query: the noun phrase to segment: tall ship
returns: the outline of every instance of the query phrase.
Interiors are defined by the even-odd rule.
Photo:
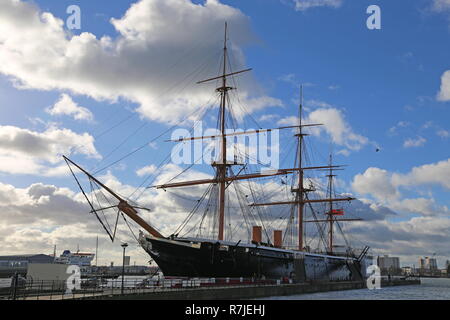
[[[214,174],[211,178],[173,182],[180,174],[166,182],[148,186],[148,189],[169,191],[183,189],[182,197],[201,193],[178,228],[171,235],[165,235],[143,218],[140,212],[148,209],[131,200],[120,195],[72,160],[63,156],[91,209],[113,242],[120,214],[128,222],[131,218],[139,227],[139,236],[135,236],[139,244],[157,264],[165,276],[192,277],[249,277],[263,279],[291,279],[296,282],[321,280],[334,281],[363,281],[366,277],[366,268],[370,264],[369,247],[356,249],[351,247],[342,231],[340,223],[361,220],[357,218],[344,218],[344,206],[355,199],[336,192],[334,186],[336,171],[342,170],[343,166],[333,164],[331,155],[326,163],[314,166],[309,163],[311,158],[306,147],[308,131],[322,124],[304,123],[302,97],[298,109],[298,123],[285,127],[248,131],[244,134],[266,135],[276,130],[293,132],[294,162],[289,168],[267,170],[249,171],[249,155],[244,152],[241,156],[230,159],[227,140],[232,140],[243,133],[229,130],[236,122],[230,99],[231,83],[235,84],[234,78],[252,69],[232,71],[229,63],[227,29],[225,25],[221,71],[218,76],[199,81],[199,85],[210,82],[217,83],[216,93],[218,100],[217,135],[179,138],[171,141],[176,143],[216,141],[219,145],[217,157],[211,164]],[[102,217],[108,209],[118,214],[112,227]],[[85,190],[77,173],[88,179],[91,190]],[[260,183],[271,179],[280,179],[267,191],[267,183]],[[336,245],[338,232],[345,245]],[[99,200],[96,191],[108,200]],[[190,170],[192,165],[181,172]]]

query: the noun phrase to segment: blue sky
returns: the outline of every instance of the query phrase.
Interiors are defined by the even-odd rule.
[[[401,233],[424,225],[423,239],[419,239],[416,252],[408,246],[393,253],[392,247],[379,246],[379,252],[397,254],[409,262],[417,256],[436,252],[432,235],[443,231],[433,229],[439,220],[448,223],[449,185],[442,176],[450,173],[450,165],[443,163],[449,159],[450,126],[448,119],[450,115],[449,102],[437,98],[443,85],[442,75],[449,69],[450,57],[450,2],[443,0],[387,1],[369,0],[356,1],[346,0],[315,3],[320,5],[303,10],[296,10],[295,1],[283,0],[220,1],[221,5],[231,9],[209,12],[204,24],[206,29],[201,36],[192,33],[192,43],[183,31],[183,23],[172,17],[174,11],[183,13],[186,20],[199,18],[181,4],[190,1],[172,0],[166,8],[168,22],[159,16],[161,29],[141,30],[143,37],[155,37],[159,42],[148,55],[123,56],[131,66],[129,75],[121,73],[117,61],[108,69],[109,59],[90,64],[82,73],[72,69],[73,75],[55,74],[53,55],[37,63],[25,44],[15,43],[0,48],[0,53],[15,49],[24,52],[28,65],[6,60],[6,67],[0,69],[0,126],[24,129],[40,134],[66,129],[78,135],[87,134],[92,137],[96,152],[73,154],[74,158],[91,170],[114,161],[170,127],[164,106],[155,114],[155,103],[171,102],[146,92],[156,86],[159,90],[176,82],[200,63],[202,54],[210,61],[203,73],[188,79],[195,82],[207,75],[215,76],[219,62],[213,54],[220,51],[222,35],[216,25],[230,16],[230,41],[235,45],[236,65],[253,67],[252,75],[242,76],[244,101],[249,103],[252,116],[263,127],[273,128],[288,122],[297,112],[300,84],[304,84],[305,118],[312,119],[325,115],[331,127],[310,138],[317,148],[318,160],[326,161],[332,139],[336,162],[349,165],[340,175],[342,190],[398,213],[381,220],[379,238],[370,239],[375,247],[381,244],[384,230]],[[60,25],[58,31],[65,30],[67,39],[89,33],[96,41],[105,35],[118,42],[137,20],[124,21],[124,15],[134,1],[63,1],[35,0],[33,10],[48,12],[64,21],[67,17],[66,8],[75,3],[81,8],[82,28],[71,33]],[[109,173],[126,185],[137,186],[143,181],[135,172],[146,165],[158,164],[174,146],[159,139],[157,149],[148,147],[118,166],[109,168]],[[26,192],[35,183],[78,191],[69,174],[45,174],[5,170],[0,173],[0,183]],[[152,62],[141,57],[165,58],[157,55],[171,47],[163,39],[180,31],[187,44],[180,40],[175,48],[189,50],[185,56],[173,53],[167,59],[180,57],[180,65],[153,73]],[[47,111],[61,98],[61,94],[67,94],[74,103],[92,112],[93,120],[74,119],[73,115],[51,114]],[[366,27],[367,7],[373,3],[381,8],[382,30],[370,30]],[[67,149],[56,147],[53,159],[41,158],[38,163],[54,168],[58,167],[57,153]],[[162,6],[160,1],[146,0],[141,3],[150,22],[153,7]],[[144,126],[123,147],[104,159],[122,140],[141,126]],[[131,120],[97,139],[98,134],[131,115]],[[122,21],[126,26],[120,35],[110,18]],[[212,38],[205,46],[218,51],[202,52],[206,35]],[[263,107],[257,107],[251,98],[264,97]],[[63,241],[55,235],[47,235],[46,242]],[[59,42],[46,35],[41,45]],[[193,104],[202,101],[203,88],[193,93],[199,97]],[[87,39],[80,56],[85,57],[90,44]],[[385,197],[386,190],[400,193],[395,198]],[[424,174],[412,174],[413,167],[422,167]],[[244,122],[249,127],[256,126],[248,116]],[[4,231],[0,239],[16,236]],[[139,62],[149,75],[139,73]],[[20,230],[27,229],[18,222],[12,222]],[[450,255],[448,250],[440,253],[442,259]],[[136,92],[132,87],[134,79],[139,84]],[[208,6],[202,1],[192,1],[200,6]],[[282,135],[286,142],[291,138],[288,133]],[[32,48],[40,48],[36,38]],[[340,120],[345,127],[334,127]],[[78,66],[76,60],[65,62]],[[26,250],[23,246],[9,250]],[[61,226],[53,220],[54,229]],[[33,162],[35,155],[26,154]],[[7,29],[9,22],[0,22]]]

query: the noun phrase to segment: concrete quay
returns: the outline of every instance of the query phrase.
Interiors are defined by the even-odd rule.
[[[367,288],[365,282],[322,282],[320,283],[286,284],[280,285],[242,286],[215,287],[203,288],[195,288],[172,290],[164,290],[148,292],[143,292],[132,294],[97,295],[89,297],[85,296],[77,299],[93,299],[124,300],[225,300],[248,299],[261,298],[275,296],[285,296],[321,292],[350,290]],[[389,281],[382,279],[381,287],[413,285],[419,285],[421,280],[408,280],[394,279]]]

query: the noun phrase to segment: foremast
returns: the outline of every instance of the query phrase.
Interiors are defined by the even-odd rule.
[[[224,240],[224,224],[225,202],[226,176],[227,178],[227,166],[225,125],[226,117],[226,104],[228,91],[232,88],[227,86],[226,68],[227,60],[227,23],[225,23],[225,30],[223,54],[223,63],[222,86],[216,90],[220,93],[221,97],[220,114],[220,131],[222,136],[221,143],[221,156],[219,159],[219,163],[216,163],[218,180],[219,180],[219,217],[218,236],[218,240]]]

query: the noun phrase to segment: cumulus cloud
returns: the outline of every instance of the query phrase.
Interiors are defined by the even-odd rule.
[[[413,186],[438,185],[445,188],[450,189],[450,184],[446,178],[450,173],[450,159],[441,162],[415,167],[409,172],[405,174],[388,172],[389,171],[377,168],[369,168],[362,174],[355,175],[352,185],[353,190],[360,194],[366,194],[370,195],[377,201],[397,211],[403,211],[421,214],[426,216],[433,215],[445,215],[449,213],[449,207],[438,205],[435,201],[431,194],[429,198],[417,197],[419,198],[404,198],[401,188],[409,189]]]
[[[313,101],[319,108],[310,112],[304,121],[306,123],[323,124],[323,126],[313,128],[309,128],[311,133],[316,136],[321,136],[322,132],[324,132],[330,136],[334,144],[344,147],[345,149],[340,151],[341,154],[348,155],[350,151],[357,151],[369,143],[369,139],[366,137],[359,134],[355,133],[345,118],[344,114],[338,109],[333,107],[329,107],[329,105],[323,102]],[[299,123],[298,118],[299,117],[291,116],[279,120],[278,125],[295,125]]]
[[[323,108],[315,110],[309,114],[308,118],[308,122],[313,123],[320,123],[324,124],[324,129],[332,138],[334,143],[345,147],[353,151],[358,151],[365,145],[369,142],[368,138],[361,135],[354,133],[341,111],[335,108]]]
[[[450,100],[450,70],[448,70],[444,72],[441,78],[441,82],[440,91],[438,92],[437,99],[444,102]]]
[[[450,182],[448,178],[450,175],[450,158],[436,163],[421,165],[423,166],[414,167],[409,173],[405,174],[401,174],[397,173],[393,174],[392,179],[393,183],[399,186],[404,185],[415,186],[428,184],[431,185],[439,185],[447,189],[450,189]]]
[[[82,120],[91,121],[93,120],[93,116],[92,112],[88,109],[80,106],[75,103],[71,97],[67,94],[61,94],[59,99],[53,106],[46,109],[46,112],[52,115],[65,115],[72,116],[76,120]]]
[[[2,244],[0,251],[2,255],[15,254],[26,254],[37,253],[52,254],[54,245],[57,245],[57,254],[60,254],[62,250],[67,249],[75,251],[78,245],[81,250],[95,252],[96,238],[99,237],[99,264],[105,265],[112,261],[121,262],[121,249],[117,243],[111,243],[94,216],[89,213],[90,209],[84,198],[80,193],[76,193],[69,189],[41,183],[36,183],[24,188],[18,188],[8,184],[0,183],[0,209],[1,213],[0,232],[0,240]],[[133,260],[138,260],[138,263],[146,264],[148,257],[132,241],[131,236],[127,228],[122,223],[118,228],[118,240],[123,240],[132,244],[127,252],[131,254]]]
[[[370,246],[375,255],[382,255],[387,254],[401,257],[401,265],[417,265],[417,260],[419,256],[428,256],[434,252],[438,252],[438,258],[441,263],[450,256],[450,251],[446,244],[449,240],[448,229],[450,226],[450,220],[446,217],[415,217],[408,220],[397,222],[392,222],[388,220],[384,220],[364,222],[356,222],[346,226],[346,231],[361,242]]]
[[[376,199],[382,201],[386,199],[395,199],[399,197],[399,192],[391,182],[391,174],[387,171],[382,169],[376,168],[368,168],[363,174],[359,174],[354,177],[352,188],[356,191],[362,194],[369,194],[373,195]]]
[[[136,174],[141,177],[142,176],[149,175],[155,173],[157,169],[155,165],[150,165],[141,168],[136,171]]]
[[[278,114],[265,114],[260,117],[259,117],[258,121],[264,122],[265,121],[271,122],[274,121],[280,117]]]
[[[228,54],[234,58],[233,65],[237,68],[246,65],[241,47],[251,43],[255,38],[250,31],[249,20],[241,11],[216,0],[209,0],[202,4],[195,4],[188,0],[141,0],[133,4],[121,18],[110,19],[118,35],[115,39],[105,36],[98,38],[93,33],[85,32],[74,36],[64,30],[64,22],[49,12],[44,12],[29,2],[10,0],[0,2],[0,59],[9,63],[0,65],[0,72],[13,78],[17,87],[47,90],[68,90],[100,100],[115,101],[121,97],[138,105],[137,111],[149,119],[165,122],[173,122],[209,103],[214,93],[214,84],[195,85],[195,82],[215,75],[220,58],[220,51],[222,47],[224,22],[228,20],[230,40]],[[240,77],[240,99],[250,112],[271,105],[281,105],[280,101],[266,95],[249,74]]]
[[[48,176],[54,176],[68,173],[67,168],[62,163],[61,154],[78,153],[91,158],[101,158],[94,145],[94,138],[90,135],[86,133],[80,134],[76,133],[69,129],[63,129],[51,126],[43,132],[38,132],[13,126],[0,126],[0,162],[3,164],[0,168],[0,172],[12,174],[30,174]]]
[[[442,101],[449,101],[450,99],[450,70],[446,70],[442,75],[441,78],[441,82],[440,89],[437,95],[437,100]],[[431,10],[438,13],[447,13],[447,15],[450,11],[450,0],[432,0]]]
[[[104,232],[94,216],[89,213],[90,209],[82,195],[68,189],[39,183],[22,188],[0,183],[0,205],[2,213],[2,221],[0,225],[0,238],[4,245],[1,250],[2,254],[33,253],[52,253],[54,243],[60,249],[74,249],[78,243],[84,251],[95,251],[95,237],[100,234],[100,265],[113,261],[120,262],[121,251],[116,242],[112,243],[104,236]],[[418,219],[414,218],[406,222],[392,223],[386,219],[396,214],[391,210],[381,205],[374,204],[370,201],[361,199],[345,207],[346,215],[365,218],[364,221],[344,225],[347,234],[381,253],[388,250],[392,253],[407,255],[413,242],[420,252],[439,247],[441,242],[448,240],[448,221],[438,217],[439,223],[427,218]],[[167,235],[174,231],[189,213],[193,206],[205,191],[205,187],[199,186],[186,189],[181,188],[175,191],[150,189],[141,197],[139,203],[143,206],[150,208],[153,212],[139,211],[142,217]],[[123,221],[118,225],[119,238],[132,244],[129,252],[137,263],[146,264],[148,257],[141,248],[137,247],[127,226]],[[131,185],[122,184],[110,172],[98,178],[114,190],[123,195],[130,195],[136,188]],[[246,239],[245,222],[238,210],[232,210],[235,239]],[[161,170],[157,183],[168,182],[176,175],[182,172],[182,168],[173,165],[169,165]],[[282,186],[275,182],[265,182],[261,183],[251,182],[254,190],[262,189],[271,194],[278,193]],[[275,209],[260,212],[265,220],[275,227],[280,225],[279,220],[282,210]],[[176,180],[208,178],[213,176],[191,170]],[[229,206],[239,208],[230,186]],[[200,221],[196,218],[184,231]],[[133,231],[137,232],[135,225],[131,223]],[[203,213],[206,207],[202,207],[199,213]],[[204,230],[195,227],[194,234],[199,230]],[[400,246],[404,241],[410,245]],[[214,203],[210,209],[214,211]]]

